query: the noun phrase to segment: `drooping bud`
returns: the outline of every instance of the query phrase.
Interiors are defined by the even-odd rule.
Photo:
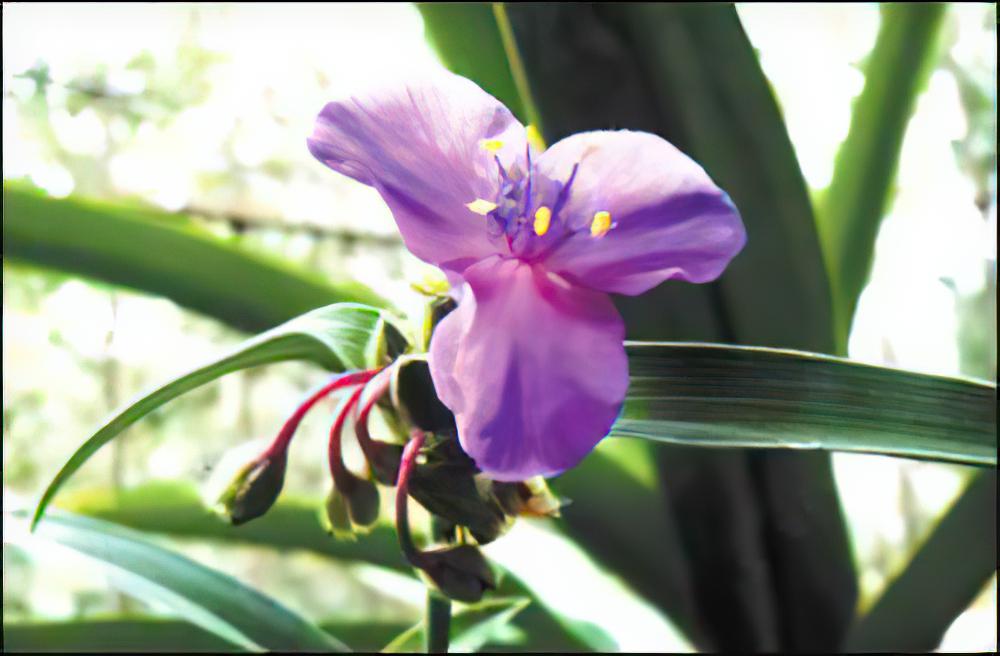
[[[217,507],[234,525],[239,525],[265,514],[275,502],[282,490],[287,462],[287,451],[282,450],[273,454],[267,453],[242,467],[229,485],[218,498]]]
[[[459,545],[423,552],[417,565],[423,577],[445,596],[451,599],[467,603],[479,602],[486,590],[496,589],[496,576],[479,549],[471,545]]]
[[[511,524],[492,491],[492,481],[477,473],[474,462],[463,453],[454,439],[443,439],[434,443],[427,451],[426,462],[415,466],[410,478],[410,494],[430,512],[456,524],[466,527],[480,544],[486,544],[494,540],[507,530]]]
[[[356,532],[367,533],[378,520],[380,505],[379,492],[374,483],[365,479],[354,477],[352,483],[348,485],[341,484],[346,490],[335,484],[328,495],[325,504],[325,528],[337,539],[354,539]]]
[[[346,499],[342,493],[334,486],[328,495],[324,507],[324,528],[337,539],[354,540],[355,536]]]

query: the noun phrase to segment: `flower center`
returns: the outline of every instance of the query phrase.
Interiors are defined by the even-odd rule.
[[[567,203],[580,163],[575,164],[565,182],[550,179],[539,172],[532,162],[530,148],[526,148],[525,157],[506,168],[496,154],[504,145],[498,140],[483,140],[481,147],[493,153],[498,175],[498,192],[493,200],[478,198],[466,204],[468,209],[485,217],[487,230],[491,239],[501,246],[505,245],[513,256],[523,259],[534,259],[535,255],[550,248],[572,234],[588,230],[592,238],[601,238],[615,227],[610,212],[606,210],[596,211],[587,224],[578,225],[581,221],[570,221],[563,211]]]

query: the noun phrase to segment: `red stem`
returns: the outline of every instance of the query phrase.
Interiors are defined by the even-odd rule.
[[[351,395],[337,417],[331,428],[328,453],[330,471],[333,478],[335,486],[343,492],[349,492],[354,480],[354,475],[346,469],[342,458],[341,439],[343,426],[349,413],[356,405],[364,389],[363,385],[359,386]]]
[[[269,458],[276,456],[285,450],[292,439],[299,425],[306,414],[316,403],[336,390],[347,386],[369,382],[380,370],[371,370],[341,374],[310,395],[294,412],[286,421],[278,435],[262,457]]]
[[[377,462],[375,447],[368,428],[368,419],[371,411],[376,402],[387,392],[391,379],[388,375],[381,380],[374,380],[364,388],[372,387],[373,391],[361,408],[354,425],[355,431],[359,445],[369,463]]]
[[[410,439],[404,448],[397,480],[397,489],[395,503],[397,534],[402,551],[412,565],[419,567],[423,560],[422,555],[413,542],[410,532],[407,501],[408,497],[409,480],[416,463],[416,458],[425,440],[425,434],[418,429],[413,429]]]

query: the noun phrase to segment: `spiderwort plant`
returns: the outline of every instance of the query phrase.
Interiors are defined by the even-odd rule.
[[[716,279],[746,242],[745,230],[735,207],[698,164],[656,135],[630,131],[595,131],[573,135],[540,152],[529,141],[526,130],[505,106],[467,79],[443,72],[330,103],[321,110],[307,144],[312,154],[331,169],[375,188],[389,206],[409,251],[445,271],[459,304],[435,329],[429,349],[430,372],[439,398],[455,414],[459,443],[483,473],[495,481],[517,481],[558,474],[578,463],[609,432],[622,407],[628,384],[623,322],[608,294],[637,295],[671,278],[700,284]]]

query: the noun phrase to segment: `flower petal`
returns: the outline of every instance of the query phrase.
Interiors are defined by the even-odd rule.
[[[332,169],[376,188],[390,207],[408,250],[425,261],[458,272],[474,261],[498,251],[489,241],[485,217],[466,207],[478,199],[493,200],[497,194],[499,174],[495,156],[508,163],[523,155],[527,144],[525,130],[505,106],[470,81],[442,70],[425,78],[381,86],[372,91],[327,104],[318,117],[308,145],[312,154]]]
[[[437,326],[431,343],[430,366],[437,394],[456,415],[460,443],[481,470],[496,481],[521,481],[537,475],[551,476],[574,466],[607,434],[620,411],[628,385],[627,361],[623,345],[624,323],[606,294],[572,286],[538,266],[516,260],[491,257],[468,268],[464,275],[469,285],[458,308]]]
[[[746,242],[745,230],[736,208],[699,165],[657,135],[630,131],[601,131],[576,134],[557,143],[539,157],[539,170],[551,179],[568,180],[575,164],[579,165],[565,205],[561,210],[562,221],[568,222],[569,233],[552,246],[545,258],[547,267],[572,281],[601,291],[637,295],[668,279],[676,278],[697,283],[715,280]]]

